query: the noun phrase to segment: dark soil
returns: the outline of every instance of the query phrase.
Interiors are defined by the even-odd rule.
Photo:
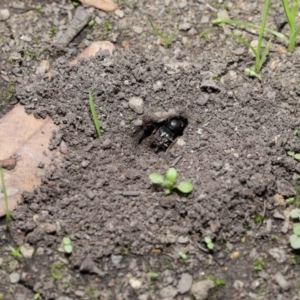
[[[294,256],[288,245],[288,232],[283,230],[285,205],[280,207],[276,198],[294,196],[294,182],[300,170],[300,164],[286,153],[291,150],[300,152],[298,130],[300,126],[298,97],[299,87],[294,77],[298,74],[298,54],[280,54],[272,51],[268,62],[277,61],[278,69],[263,68],[263,82],[248,77],[243,73],[244,66],[253,63],[249,53],[238,52],[235,43],[228,44],[221,28],[214,28],[215,32],[208,44],[203,40],[197,40],[168,62],[150,50],[144,55],[133,47],[130,51],[117,48],[113,56],[103,53],[88,61],[82,60],[75,66],[70,66],[66,57],[59,57],[52,65],[53,74],[50,80],[47,76],[27,77],[17,87],[17,98],[28,113],[33,113],[38,119],[49,115],[61,129],[54,133],[48,148],[56,149],[63,140],[68,145],[68,152],[54,170],[49,172],[32,194],[24,192],[23,203],[12,213],[11,236],[5,235],[2,245],[30,243],[36,250],[32,260],[21,260],[16,268],[23,276],[16,290],[26,288],[45,299],[193,299],[191,291],[180,296],[178,282],[183,274],[189,273],[195,282],[212,277],[217,287],[211,290],[208,299],[298,299],[298,257]],[[188,124],[174,146],[165,151],[159,151],[153,146],[151,135],[141,141],[145,128],[143,117],[159,122],[178,116],[185,118]],[[166,197],[162,188],[151,183],[148,177],[152,172],[164,173],[171,167],[175,167],[179,175],[178,181],[187,180],[193,183],[195,191],[186,196],[174,191]],[[88,101],[89,90],[93,96],[102,131],[101,139],[97,139]],[[66,235],[72,239],[73,251],[69,257],[58,251],[62,240]],[[142,114],[138,114],[128,105],[131,97],[141,97],[144,102]],[[274,274],[281,272],[290,285],[287,289],[274,281]],[[203,239],[207,236],[212,238],[215,245],[213,251],[208,251]],[[253,263],[261,258],[264,263],[262,270],[254,270]],[[53,264],[61,263],[58,273],[60,278],[54,278]],[[138,14],[146,5],[138,8],[134,6],[132,14]],[[272,254],[275,250],[285,256],[282,260]],[[148,272],[154,272],[159,276],[152,280]],[[180,258],[179,252],[186,253],[187,259]],[[191,2],[189,11],[199,4]],[[131,32],[124,30],[124,37]],[[139,36],[140,45],[145,41]]]

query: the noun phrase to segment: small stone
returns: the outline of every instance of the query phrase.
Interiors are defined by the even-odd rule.
[[[87,256],[82,262],[80,266],[80,272],[84,272],[93,273],[98,275],[102,277],[103,276],[105,275],[104,272],[99,269],[89,256]]]
[[[144,102],[142,98],[138,97],[133,97],[129,99],[129,106],[132,110],[138,114],[143,114],[144,110]]]
[[[257,251],[254,247],[249,254],[249,257],[253,260],[254,260],[258,259],[259,255],[257,252]]]
[[[11,283],[13,284],[18,283],[21,277],[19,273],[15,272],[14,272],[10,274],[9,277]]]
[[[49,71],[50,67],[50,64],[48,60],[41,60],[40,64],[39,65],[36,70],[36,74],[45,74],[45,72]]]
[[[178,7],[182,9],[186,7],[188,3],[185,1],[181,2],[179,2],[178,6],[180,6]]]
[[[178,293],[177,289],[174,287],[170,285],[165,287],[160,290],[160,296],[164,299],[166,298],[170,299],[174,299],[174,298]]]
[[[117,11],[116,9],[114,13],[120,18],[123,18],[124,16],[124,11],[123,11],[119,9],[117,9]]]
[[[191,293],[195,298],[195,300],[203,300],[207,299],[209,290],[215,287],[215,285],[213,281],[211,280],[205,280],[194,283],[192,286]]]
[[[111,256],[111,260],[114,265],[117,265],[122,261],[123,257],[124,256],[118,255],[116,255],[112,254]]]
[[[22,245],[20,249],[20,251],[24,258],[28,258],[28,259],[32,258],[34,251],[34,247],[32,247],[28,245]]]
[[[81,166],[84,168],[88,167],[90,165],[90,161],[88,160],[84,160],[83,162],[82,160]]]
[[[279,180],[281,181],[276,181],[277,188],[277,192],[281,195],[286,197],[293,196],[295,192],[294,189],[294,188],[289,182],[284,180]]]
[[[265,271],[263,270],[259,272],[258,275],[260,277],[263,279],[265,279],[265,280],[269,279],[269,274]]]
[[[234,289],[238,290],[238,291],[242,290],[243,286],[244,288],[244,283],[243,282],[239,280],[235,280],[233,284]]]
[[[114,174],[118,172],[118,168],[116,166],[112,166],[110,164],[107,168],[107,172],[110,174]]]
[[[141,288],[142,284],[142,281],[141,281],[137,279],[132,277],[132,278],[129,279],[129,283],[132,288],[136,290]]]
[[[135,33],[140,34],[143,32],[143,28],[139,26],[133,26],[132,28]]]
[[[91,200],[93,200],[95,198],[96,194],[90,189],[88,189],[87,191],[86,189],[85,195]]]
[[[109,149],[111,147],[112,143],[113,142],[109,139],[105,139],[102,144],[103,145],[101,145],[103,149]]]
[[[261,279],[258,279],[254,280],[251,284],[251,289],[254,291],[259,287],[261,283],[260,280]]]
[[[10,13],[8,9],[1,9],[0,12],[0,21],[4,21],[8,19],[9,19],[10,15]]]
[[[284,250],[282,249],[277,248],[273,248],[268,250],[269,254],[275,259],[276,259],[277,262],[280,263],[284,262],[286,259],[286,254]]]
[[[0,165],[5,169],[9,170],[13,170],[15,167],[17,163],[17,160],[13,158],[7,158],[9,159],[0,160]]]
[[[281,213],[276,210],[275,210],[273,214],[273,216],[276,220],[277,219],[285,220],[285,218]]]
[[[283,291],[285,291],[289,290],[290,286],[290,284],[284,277],[280,272],[277,272],[274,277],[274,279]]]
[[[197,105],[202,106],[206,105],[209,99],[209,95],[205,94],[206,93],[201,93],[197,99],[196,102]]]
[[[59,150],[61,154],[62,153],[64,155],[66,155],[68,152],[68,148],[67,144],[63,141],[62,140],[59,146]]]
[[[205,79],[207,80],[203,80],[201,84],[201,90],[206,91],[209,93],[220,92],[221,90],[221,88],[217,85],[215,81],[211,79]]]
[[[184,22],[179,25],[179,30],[185,31],[189,30],[192,26],[191,24],[187,22]]]
[[[203,15],[200,21],[200,23],[204,23],[202,24],[206,23],[209,23],[210,19],[210,15]]]
[[[161,81],[157,81],[157,82],[153,84],[153,91],[156,92],[162,90],[163,86],[163,83]]]
[[[189,238],[186,236],[179,236],[177,240],[177,242],[181,244],[185,244],[189,242]]]
[[[189,291],[191,288],[193,281],[193,279],[191,275],[187,273],[183,273],[179,282],[177,286],[177,290],[178,289],[180,294],[183,294]]]

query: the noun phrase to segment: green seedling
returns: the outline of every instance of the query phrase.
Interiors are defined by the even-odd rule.
[[[216,288],[219,288],[225,285],[225,281],[220,278],[219,278],[215,276],[211,275],[207,277],[207,279],[212,280],[214,283]]]
[[[103,32],[102,37],[101,35],[101,40],[106,40],[108,37],[109,31],[111,30],[112,26],[110,21],[108,20],[107,20],[103,22],[101,26],[102,26]]]
[[[295,265],[296,263],[296,256],[297,255],[293,254],[289,257],[289,262],[291,265]]]
[[[293,157],[295,160],[300,161],[300,153],[296,153],[293,151],[287,151],[287,155]]]
[[[149,278],[153,280],[157,278],[158,276],[158,274],[154,272],[150,271],[148,274]]]
[[[298,134],[298,130],[296,129],[294,130],[293,131],[293,136],[297,136]]]
[[[95,21],[94,20],[91,20],[88,22],[88,26],[91,27],[95,24]]]
[[[209,237],[205,237],[204,240],[208,249],[211,250],[215,249],[214,248],[214,243],[213,243],[211,238]]]
[[[300,30],[300,24],[296,24],[296,20],[298,5],[298,0],[293,0],[293,3],[290,9],[289,5],[288,0],[283,0],[281,1],[283,6],[285,15],[289,29],[289,32],[287,36],[279,32],[271,30],[267,28],[264,29],[264,31],[270,33],[275,36],[283,40],[288,46],[288,51],[292,53],[295,49],[296,39],[298,34]],[[213,24],[218,24],[225,23],[235,25],[243,26],[254,29],[260,30],[262,26],[258,26],[250,23],[234,20],[226,19],[215,19],[217,20],[213,20]]]
[[[75,1],[72,1],[73,6],[75,7],[79,6],[79,2]]]
[[[255,271],[261,271],[263,267],[265,264],[263,259],[261,258],[253,262],[253,264],[252,264]]]
[[[34,294],[33,300],[37,300],[41,299],[41,295],[39,293],[35,293],[37,294]]]
[[[204,30],[199,34],[199,38],[203,38],[207,44],[208,43],[210,42],[209,34],[211,31],[210,29],[206,29]]]
[[[50,29],[50,35],[53,36],[56,34],[57,30],[57,29],[53,24]]]
[[[21,246],[18,246],[16,249],[12,247],[10,247],[10,250],[9,255],[13,257],[18,259],[22,258],[21,250]]]
[[[212,79],[217,79],[219,76],[219,74],[212,74]]]
[[[98,139],[102,138],[101,137],[101,132],[98,118],[95,108],[92,94],[93,93],[89,92],[89,102],[90,108],[92,115],[93,120],[95,127]]]
[[[51,266],[51,275],[54,280],[60,280],[62,277],[65,271],[65,267],[64,264],[63,264],[59,262],[54,262]]]
[[[187,256],[184,252],[180,251],[179,250],[178,255],[181,259],[186,260],[187,258]]]
[[[170,44],[171,44],[172,40],[176,34],[178,30],[176,29],[170,34],[169,35],[165,34],[162,33],[154,24],[150,16],[151,15],[147,15],[147,18],[153,30],[163,41],[164,46],[165,48],[169,48]]]
[[[255,224],[258,224],[262,222],[264,218],[262,215],[256,212],[254,216],[254,220],[253,218]]]
[[[71,244],[71,239],[68,237],[64,237],[62,242],[63,246],[63,249],[65,253],[70,254],[72,253],[73,249],[72,242]]]
[[[188,194],[192,192],[193,188],[193,184],[189,182],[185,181],[180,182],[178,185],[175,185],[178,176],[177,172],[175,168],[170,168],[166,173],[165,178],[161,175],[157,173],[153,173],[149,175],[149,179],[150,179],[152,183],[161,185],[165,188],[165,192],[166,194],[170,194],[174,188],[185,194]]]
[[[250,76],[251,77],[256,77],[260,80],[262,79],[260,73],[262,67],[266,60],[269,51],[269,47],[272,40],[272,36],[269,40],[266,46],[262,52],[262,42],[266,23],[270,0],[265,0],[265,2],[262,17],[261,25],[259,29],[259,34],[257,48],[253,47],[246,39],[238,35],[234,34],[229,34],[239,40],[241,42],[250,49],[253,53],[255,57],[255,64],[253,67],[245,69],[246,74]]]
[[[3,194],[5,206],[6,226],[6,230],[8,230],[11,219],[10,211],[8,205],[8,198],[6,188],[4,177],[4,173],[1,164],[0,167],[1,187],[0,194],[4,193]]]
[[[40,12],[41,8],[42,10],[42,5],[41,4],[37,4],[35,7],[36,11]]]

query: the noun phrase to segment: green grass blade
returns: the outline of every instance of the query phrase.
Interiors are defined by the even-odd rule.
[[[295,28],[295,24],[296,16],[298,8],[298,0],[294,0],[293,3],[292,9],[291,10],[291,14],[290,19],[291,17],[291,23],[292,27],[290,28]]]
[[[211,22],[214,24],[219,24],[224,23],[232,25],[236,25],[243,26],[250,28],[257,29],[255,30],[260,30],[260,26],[245,22],[235,20],[227,19],[216,19]],[[267,28],[265,28],[265,32],[267,32],[274,35],[279,38],[283,40],[288,44],[289,43],[289,39],[283,34],[279,32],[271,30]]]
[[[95,108],[92,94],[93,93],[89,92],[89,103],[92,115],[93,120],[95,127],[97,135],[97,136],[100,140],[101,136],[101,132],[99,122]]]
[[[163,32],[161,32],[157,29],[153,23],[152,19],[151,19],[150,15],[147,15],[147,18],[154,32],[163,39],[165,39],[165,36],[161,33]]]
[[[271,37],[268,42],[266,46],[263,51],[260,61],[259,69],[260,71],[264,63],[269,52],[269,48],[272,40],[274,38],[272,37]]]
[[[256,58],[257,55],[257,52],[253,46],[244,38],[238,35],[234,34],[229,34],[229,36],[231,36],[237,39],[241,42],[252,51]]]
[[[11,218],[10,211],[8,205],[8,200],[6,188],[4,179],[4,175],[3,170],[1,164],[0,166],[0,175],[1,179],[2,191],[4,195],[5,208],[6,220],[6,228],[8,231]]]
[[[289,27],[291,28],[291,12],[288,5],[288,1],[286,0],[282,0],[282,3],[286,17]]]
[[[257,49],[257,53],[255,66],[255,70],[258,74],[260,72],[262,64],[263,64],[261,57],[261,47],[262,41],[264,34],[267,17],[269,6],[270,0],[265,0],[264,8],[263,11],[261,24],[259,32],[258,44]]]

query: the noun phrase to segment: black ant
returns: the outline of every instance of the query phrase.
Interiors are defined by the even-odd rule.
[[[184,118],[179,116],[177,117],[173,117],[164,121],[160,122],[154,122],[144,116],[143,121],[146,126],[143,136],[140,138],[139,143],[141,143],[144,139],[149,137],[151,142],[150,146],[156,149],[156,152],[163,150],[167,150],[171,148],[175,143],[178,137],[182,135],[184,130],[187,125],[187,120]]]

